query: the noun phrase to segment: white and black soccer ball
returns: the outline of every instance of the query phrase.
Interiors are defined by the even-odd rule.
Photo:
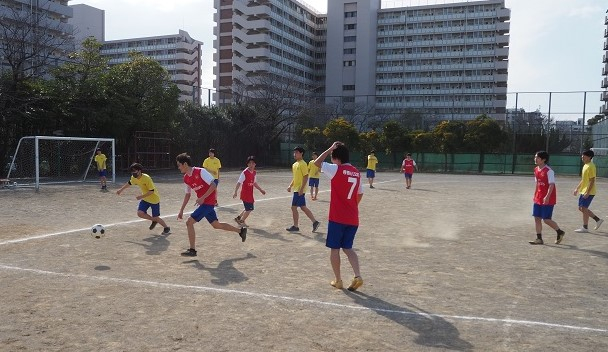
[[[91,234],[94,238],[98,239],[104,236],[105,234],[105,229],[103,225],[100,224],[96,224],[92,226],[91,230]]]

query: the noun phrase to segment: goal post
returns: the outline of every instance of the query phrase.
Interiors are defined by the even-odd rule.
[[[108,173],[108,181],[114,183],[116,175],[116,161],[115,140],[111,138],[61,137],[55,136],[27,136],[20,139],[10,162],[6,167],[7,171],[7,179],[19,187],[29,187],[34,186],[38,192],[41,184],[51,184],[94,181],[98,180],[97,168],[94,160],[97,149],[101,149],[102,153],[107,156],[106,169]]]

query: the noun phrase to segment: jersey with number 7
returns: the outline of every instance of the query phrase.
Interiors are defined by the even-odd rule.
[[[350,164],[343,164],[339,165],[323,162],[321,170],[331,181],[331,193],[329,213],[329,220],[341,224],[359,226],[358,203],[358,195],[363,193],[363,188],[360,181],[360,173],[355,167]]]

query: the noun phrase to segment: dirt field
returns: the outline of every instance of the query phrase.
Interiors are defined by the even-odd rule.
[[[147,223],[136,218],[138,188],[132,187],[119,196],[114,193],[120,185],[110,185],[110,193],[100,193],[97,185],[43,186],[39,194],[30,189],[0,190],[2,232],[0,238],[0,351],[536,351],[608,351],[608,224],[586,235],[572,232],[582,224],[575,197],[571,193],[579,179],[558,177],[558,203],[553,217],[567,233],[562,245],[553,245],[555,233],[545,226],[545,246],[530,246],[527,241],[535,238],[531,208],[534,177],[415,174],[412,189],[406,190],[401,174],[379,172],[375,189],[366,188],[361,207],[361,223],[355,243],[365,283],[356,293],[334,289],[328,284],[332,277],[325,240],[329,193],[327,180],[322,177],[319,201],[306,201],[322,226],[313,234],[310,221],[301,213],[299,234],[284,231],[291,224],[290,195],[286,190],[290,180],[289,173],[260,171],[257,179],[268,195],[256,194],[256,208],[249,220],[249,235],[243,244],[237,234],[214,230],[204,221],[197,225],[198,258],[182,258],[179,253],[188,248],[185,223],[175,219],[183,198],[183,185],[177,173],[153,176],[161,195],[161,210],[173,233],[162,237],[160,228],[149,232]],[[243,205],[231,197],[238,172],[225,172],[219,185],[219,220],[231,223]],[[591,207],[603,218],[608,212],[608,182],[599,179],[599,192]],[[89,228],[97,222],[106,225],[107,235],[98,241],[90,236]],[[353,275],[344,255],[342,265],[344,279]]]

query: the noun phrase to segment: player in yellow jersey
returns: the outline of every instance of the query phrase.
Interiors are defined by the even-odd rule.
[[[214,178],[214,182],[216,185],[216,187],[219,186],[219,180],[220,170],[222,166],[219,158],[215,157],[216,151],[214,148],[210,148],[208,153],[208,157],[203,162],[202,167],[210,173]],[[215,206],[218,206],[217,200]]]
[[[368,179],[369,185],[369,187],[373,189],[374,188],[373,183],[375,176],[376,167],[378,162],[378,160],[376,156],[375,157],[375,152],[373,149],[368,156],[368,160],[366,169],[366,175]]]
[[[170,228],[160,217],[160,197],[150,176],[142,172],[143,168],[141,164],[135,163],[130,166],[131,176],[130,180],[121,187],[117,192],[119,196],[124,190],[132,185],[140,186],[141,194],[135,198],[140,201],[137,214],[141,218],[153,221],[148,229],[152,230],[158,222],[164,229],[162,233],[164,235],[168,235],[171,233]],[[148,208],[151,208],[152,212],[152,217],[147,212]]]
[[[314,151],[312,154],[312,160],[308,163],[309,175],[309,183],[311,199],[313,200],[317,200],[319,186],[320,168],[315,165],[314,161],[318,158],[318,154]]]
[[[107,159],[106,155],[102,153],[101,149],[98,148],[96,151],[96,155],[94,159],[96,163],[101,185],[101,191],[107,191],[106,180],[106,163]]]
[[[293,191],[292,205],[291,207],[293,219],[293,225],[287,229],[287,231],[294,232],[299,231],[298,223],[299,219],[298,206],[306,214],[313,224],[313,232],[315,232],[320,224],[314,217],[311,211],[306,206],[305,193],[306,195],[306,187],[308,179],[308,168],[307,163],[302,159],[305,151],[302,147],[295,147],[293,154],[295,161],[292,166],[293,178],[287,189],[288,193]]]
[[[585,233],[589,232],[588,227],[589,217],[596,221],[596,224],[594,230],[598,229],[604,221],[595,215],[589,208],[590,205],[596,193],[596,176],[597,174],[596,167],[592,160],[594,156],[594,152],[591,150],[586,150],[582,152],[581,159],[584,164],[582,169],[581,180],[573,192],[574,195],[579,195],[578,205],[583,219],[583,225],[580,229],[576,229],[575,232],[580,233]]]

